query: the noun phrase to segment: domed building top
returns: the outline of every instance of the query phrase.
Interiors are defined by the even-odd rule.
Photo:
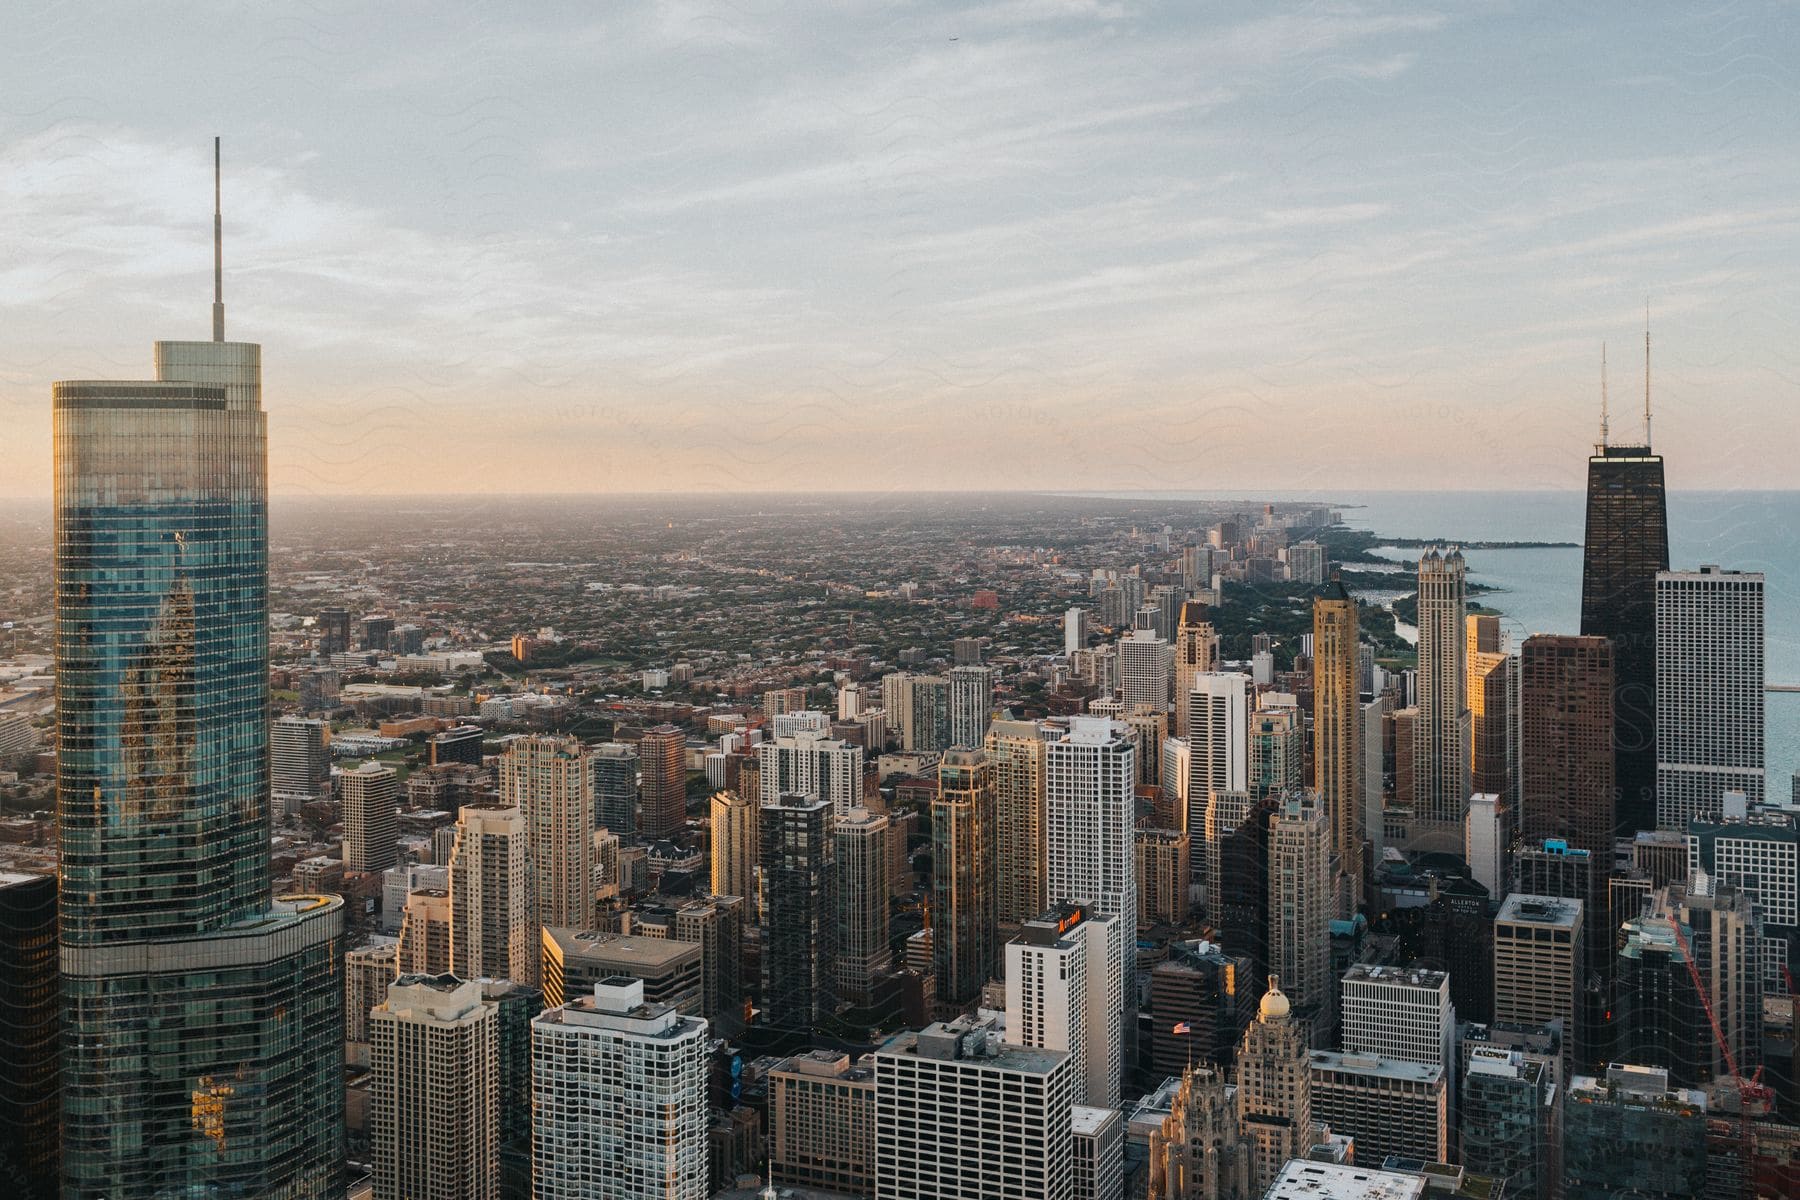
[[[1280,991],[1277,976],[1271,975],[1268,979],[1268,989],[1260,1002],[1259,1013],[1259,1020],[1265,1023],[1278,1020],[1285,1020],[1290,1015],[1291,1005],[1285,994]]]

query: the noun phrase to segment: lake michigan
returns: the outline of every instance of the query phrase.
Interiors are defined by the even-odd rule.
[[[1765,679],[1772,684],[1800,684],[1800,492],[1675,492],[1668,496],[1671,565],[1678,570],[1709,564],[1765,574]],[[1442,538],[1454,541],[1583,541],[1585,496],[1578,492],[1374,492],[1332,494],[1348,526],[1398,538]],[[1465,550],[1472,580],[1494,590],[1477,597],[1483,605],[1499,610],[1514,645],[1533,632],[1576,633],[1579,626],[1582,551],[1578,549]],[[1800,694],[1775,692],[1766,695],[1766,759],[1768,796],[1784,800],[1791,795],[1791,777],[1800,764]],[[1392,550],[1389,557],[1410,560],[1417,550]]]

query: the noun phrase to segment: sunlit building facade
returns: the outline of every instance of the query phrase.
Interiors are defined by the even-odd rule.
[[[62,382],[54,385],[56,648],[64,1047],[64,1198],[117,1200],[178,1194],[308,1197],[342,1194],[342,901],[308,895],[271,902],[266,425],[260,402],[260,346],[223,341],[223,305],[215,305],[215,341],[157,343],[154,382]]]

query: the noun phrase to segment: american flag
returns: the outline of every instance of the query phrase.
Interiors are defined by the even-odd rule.
[[[1189,1034],[1193,1031],[1191,1024],[1187,1022],[1178,1022],[1173,1026],[1172,1035],[1180,1035]]]

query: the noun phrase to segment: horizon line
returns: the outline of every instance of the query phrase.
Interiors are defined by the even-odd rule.
[[[1178,503],[1247,499],[1331,505],[1327,491],[1308,495],[1298,489],[1138,489],[1111,487],[1069,489],[917,488],[706,490],[659,490],[653,491],[329,492],[281,491],[268,493],[271,501],[309,500],[536,499],[783,497],[809,497],[978,496],[1116,500],[1146,499]],[[1440,496],[1445,495],[1540,495],[1585,496],[1586,488],[1351,488],[1337,494],[1351,496],[1392,495]],[[1666,495],[1800,495],[1800,488],[1743,487],[1739,488],[1669,488]],[[0,504],[53,503],[53,494],[0,496]]]

